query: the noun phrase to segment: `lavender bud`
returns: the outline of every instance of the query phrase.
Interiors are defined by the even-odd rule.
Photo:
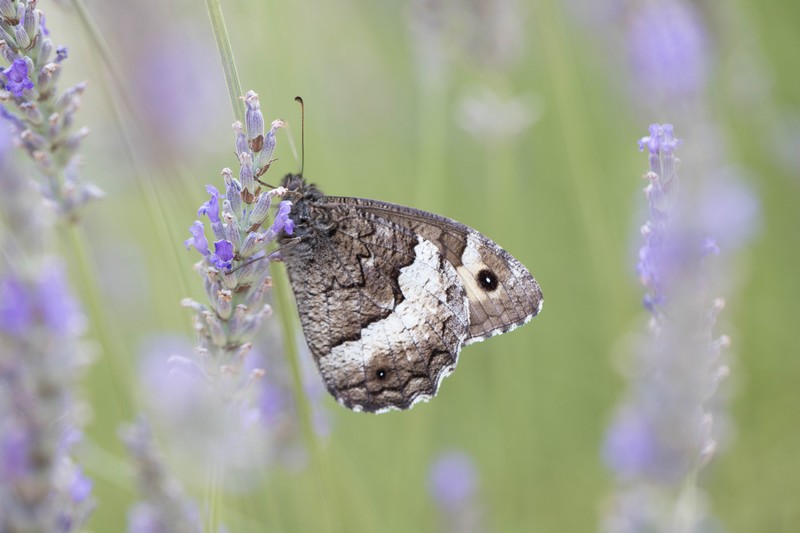
[[[28,122],[35,126],[38,126],[42,124],[44,120],[44,118],[38,106],[33,102],[25,102],[18,107],[22,110]]]
[[[17,18],[17,11],[12,0],[0,0],[0,17],[10,26],[14,26],[20,22]]]
[[[52,109],[57,112],[61,112],[73,108],[77,108],[80,102],[80,97],[86,89],[86,82],[82,82],[68,89],[60,96],[56,100]]]
[[[276,146],[276,132],[286,124],[281,120],[276,120],[272,122],[270,131],[268,132],[264,141],[264,145],[262,150],[256,154],[256,166],[260,169],[266,169],[269,165]]]
[[[223,219],[225,222],[224,228],[225,232],[225,239],[229,241],[233,244],[235,250],[239,250],[241,245],[241,236],[237,222],[233,214],[227,212],[223,214]],[[226,199],[223,205],[229,205]]]
[[[240,121],[236,121],[233,125],[233,128],[235,136],[235,147],[237,156],[240,154],[245,153],[249,151],[249,147],[247,142],[247,138],[243,130],[243,126]]]
[[[271,204],[271,200],[273,195],[268,192],[262,192],[259,196],[252,210],[248,221],[251,225],[250,229],[253,231],[261,225],[268,217]]]
[[[88,127],[82,127],[74,133],[70,134],[65,140],[63,144],[64,150],[66,154],[74,154],[78,149],[81,142],[88,136],[90,132]]]
[[[31,44],[30,38],[28,34],[22,25],[15,26],[15,36],[14,34],[16,44],[19,48],[24,50],[28,48]]]
[[[263,115],[260,110],[260,103],[257,94],[253,91],[248,91],[245,97],[246,109],[246,131],[249,147],[255,153],[260,152],[263,147],[264,135],[264,120]]]
[[[239,250],[239,253],[242,258],[248,258],[259,250],[261,242],[260,238],[260,234],[256,232],[249,232],[245,238]]]
[[[37,35],[38,31],[38,21],[39,15],[36,10],[33,9],[33,5],[29,3],[26,9],[25,14],[23,21],[23,26],[27,34],[32,38]]]
[[[220,319],[226,320],[230,318],[233,312],[232,303],[232,294],[230,290],[225,289],[217,292],[216,311]]]
[[[249,315],[248,312],[249,308],[245,305],[239,303],[235,308],[233,314],[229,320],[229,335],[233,339],[239,340],[247,338],[242,335],[242,331],[244,324],[248,319]]]
[[[239,279],[239,283],[242,285],[251,285],[255,282],[257,278],[263,274],[262,271],[264,257],[248,257],[247,262],[240,266],[237,272]],[[247,302],[248,304],[253,303],[248,297]]]
[[[226,186],[226,197],[230,204],[232,213],[240,213],[242,209],[242,188],[240,182],[234,178],[233,178],[231,169],[225,168],[222,173]]]
[[[13,63],[16,58],[16,53],[12,47],[8,46],[6,39],[13,42],[13,40],[0,26],[0,52],[5,60],[9,64]]]
[[[42,67],[38,75],[38,90],[41,95],[49,95],[54,89],[60,73],[60,66],[55,63],[48,63]]]
[[[29,129],[27,129],[20,134],[20,138],[22,141],[25,148],[30,151],[43,149],[47,144],[47,140],[40,134],[36,133]]]
[[[252,158],[249,153],[240,153],[239,156],[241,166],[239,179],[243,190],[242,193],[242,200],[249,204],[253,202],[254,200],[255,183],[253,171]]]
[[[265,296],[268,291],[272,289],[273,283],[271,276],[266,276],[259,285],[255,287],[248,296],[247,301],[249,303],[253,303],[261,301]]]
[[[38,58],[39,64],[48,62],[53,51],[53,45],[51,39],[43,39],[41,47],[39,53]]]
[[[232,290],[236,288],[239,284],[238,278],[238,272],[234,271],[221,271],[219,275],[223,286],[227,288]]]
[[[204,311],[202,315],[205,322],[205,328],[215,346],[221,347],[225,345],[227,341],[224,329],[220,320],[212,311]]]

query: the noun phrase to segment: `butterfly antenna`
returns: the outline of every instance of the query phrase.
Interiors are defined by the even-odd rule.
[[[300,104],[301,112],[301,162],[300,175],[303,175],[304,167],[304,157],[305,153],[304,146],[304,101],[300,96],[296,96],[294,100]]]

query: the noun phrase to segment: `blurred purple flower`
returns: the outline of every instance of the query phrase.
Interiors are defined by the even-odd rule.
[[[26,289],[18,278],[14,277],[8,277],[0,280],[0,329],[6,333],[19,336],[27,334],[32,323],[34,314],[33,307],[26,294]]]
[[[694,7],[679,0],[667,0],[656,3],[644,3],[631,16],[628,34],[629,57],[639,96],[644,100],[654,99],[658,101],[659,97],[677,98],[699,94],[704,91],[711,68],[706,31]]]
[[[40,27],[45,36],[49,36],[50,35],[50,31],[49,30],[46,26],[46,17],[44,13],[42,13],[40,17],[39,24]]]
[[[77,301],[72,294],[64,270],[57,267],[51,267],[43,270],[39,283],[38,294],[38,310],[44,324],[53,334],[62,336],[78,334],[83,330],[84,320]]]
[[[27,431],[20,427],[12,421],[6,420],[0,436],[0,485],[12,483],[28,474],[30,469],[30,448],[31,440]]]
[[[607,439],[604,444],[604,458],[608,466],[621,476],[627,478],[642,474],[653,461],[654,452],[653,433],[650,421],[635,409],[622,409],[610,426]]]
[[[705,234],[714,236],[715,244],[728,251],[734,251],[754,238],[761,228],[760,203],[752,187],[746,183],[735,169],[725,168],[708,177],[700,188],[698,202],[700,208],[697,212],[698,225]]]
[[[50,265],[42,269],[39,279],[32,283],[27,283],[13,275],[0,280],[0,331],[23,337],[29,334],[31,329],[35,323],[42,323],[51,334],[58,336],[74,335],[81,331],[84,323],[79,307],[69,288],[63,270],[55,265]]]
[[[671,125],[650,125],[650,135],[641,139],[639,149],[648,149],[650,170],[645,176],[649,220],[641,227],[644,243],[639,252],[638,273],[645,289],[644,306],[652,314],[646,333],[637,337],[625,373],[629,381],[626,394],[608,428],[603,448],[603,457],[618,479],[618,488],[604,522],[605,532],[668,530],[685,499],[691,497],[693,512],[681,517],[690,530],[709,519],[698,503],[702,493],[695,485],[696,474],[716,451],[718,435],[713,422],[725,416],[722,403],[713,398],[719,384],[729,372],[723,356],[730,340],[724,336],[714,338],[714,327],[724,304],[723,299],[711,297],[713,274],[721,274],[710,259],[721,251],[714,230],[730,235],[741,235],[752,219],[749,194],[741,191],[731,194],[716,186],[706,199],[696,194],[710,183],[709,179],[684,191],[680,186],[675,150],[682,144],[675,137]],[[729,210],[744,209],[743,221]],[[644,507],[636,509],[629,504],[633,501],[643,502]]]
[[[74,468],[73,479],[69,486],[69,492],[74,502],[79,503],[86,501],[89,497],[92,491],[93,485],[93,481],[84,475],[81,467],[77,466]]]
[[[133,28],[121,27],[121,31],[127,33],[122,37],[137,44],[129,50],[135,56],[129,59],[135,70],[148,73],[142,76],[135,76],[132,90],[142,112],[140,118],[146,125],[147,131],[160,132],[153,137],[152,151],[161,157],[168,158],[182,157],[174,152],[191,153],[202,143],[213,143],[216,137],[213,126],[225,119],[225,114],[216,103],[224,96],[224,85],[211,82],[208,77],[208,71],[215,66],[210,59],[214,53],[208,42],[167,21],[165,28],[157,29],[162,23],[153,21],[147,7],[131,8],[133,17],[138,17],[141,22],[158,27],[151,29],[148,39],[140,39]]]
[[[477,489],[477,471],[473,461],[467,454],[457,451],[450,451],[442,454],[434,461],[429,476],[429,491],[434,499],[445,508],[452,509],[468,505],[476,495]]]
[[[28,65],[24,59],[16,59],[10,66],[0,72],[6,78],[5,85],[5,89],[9,91],[16,97],[21,98],[25,90],[33,89],[34,85],[32,81],[28,76]]]

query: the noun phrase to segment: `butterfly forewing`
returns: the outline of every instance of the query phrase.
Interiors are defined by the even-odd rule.
[[[406,228],[436,244],[446,261],[455,267],[469,297],[470,317],[470,332],[466,343],[477,342],[491,336],[508,331],[528,321],[540,311],[542,302],[542,292],[537,282],[521,263],[491,240],[473,229],[454,220],[438,215],[398,205],[372,200],[341,197],[328,197],[324,200],[331,205],[342,204],[351,205],[371,213],[378,218],[393,222],[398,226]]]

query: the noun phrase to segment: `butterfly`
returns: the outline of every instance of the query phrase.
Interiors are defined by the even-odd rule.
[[[407,408],[435,396],[443,379],[454,371],[462,347],[511,330],[529,321],[542,310],[542,291],[531,273],[517,260],[484,235],[450,218],[399,205],[360,198],[326,196],[315,185],[307,183],[302,174],[288,174],[281,183],[288,190],[284,198],[294,202],[289,216],[295,222],[292,236],[282,232],[278,237],[280,257],[287,269],[306,341],[327,388],[339,403],[355,411],[378,412]]]

